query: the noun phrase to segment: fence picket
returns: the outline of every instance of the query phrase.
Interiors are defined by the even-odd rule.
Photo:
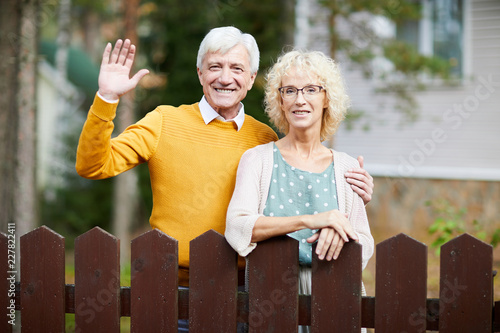
[[[97,332],[118,333],[120,329],[120,274],[119,251],[119,240],[99,227],[95,227],[75,239],[75,331],[88,332]]]
[[[22,313],[21,322],[23,332],[64,332],[65,326],[65,305],[64,301],[65,289],[65,249],[64,238],[46,227],[42,226],[20,237],[21,265],[21,309]]]
[[[313,256],[311,295],[299,295],[298,241],[285,236],[262,241],[247,259],[247,292],[238,291],[237,255],[221,235],[211,230],[191,242],[190,290],[178,289],[177,241],[157,230],[150,231],[132,240],[132,286],[120,288],[119,240],[97,227],[75,239],[75,285],[64,285],[64,238],[46,227],[41,227],[21,237],[19,245],[21,261],[21,280],[13,286],[7,277],[12,269],[8,260],[11,237],[0,232],[0,253],[6,253],[0,262],[4,283],[0,282],[0,306],[5,319],[0,325],[0,332],[12,332],[22,324],[22,331],[63,332],[65,313],[75,313],[75,332],[120,332],[120,317],[131,316],[131,332],[177,332],[177,319],[190,319],[191,332],[236,331],[236,321],[249,323],[249,332],[295,332],[298,325],[311,325],[311,332],[359,332],[361,326],[384,332],[415,332],[438,331],[442,333],[457,332],[500,332],[500,301],[493,302],[493,247],[467,234],[459,236],[441,247],[440,298],[426,298],[427,264],[427,246],[402,233],[377,245],[376,272],[376,297],[360,297],[361,263],[361,245],[353,242],[345,245],[339,258],[334,262],[319,261]],[[8,322],[9,307],[15,287],[15,313],[20,319],[13,328]]]
[[[131,332],[172,332],[177,331],[178,315],[178,273],[178,242],[157,229],[153,229],[132,240],[131,245]]]
[[[248,257],[247,267],[249,279],[248,283],[249,301],[249,332],[271,332],[279,327],[280,332],[293,332],[297,330],[298,320],[298,244],[296,240],[286,236],[282,236],[260,242],[259,244]]]
[[[345,244],[339,257],[333,261],[319,260],[316,254],[313,255],[312,276],[311,314],[312,318],[311,328],[311,332],[330,332],[334,333],[361,332],[361,303],[362,245],[356,242],[350,242]]]
[[[0,258],[0,315],[3,319],[0,323],[0,331],[8,333],[12,332],[13,324],[18,323],[16,320],[15,305],[13,310],[12,307],[11,299],[14,300],[11,287],[12,280],[11,277],[16,273],[8,273],[17,269],[9,265],[9,258],[15,262],[15,257],[8,257],[9,254],[15,255],[15,247],[12,253],[8,253],[8,236],[0,231],[0,253],[6,254]],[[10,264],[13,265],[15,264],[11,261]],[[14,239],[12,235],[11,240]],[[14,276],[14,282],[16,280]]]
[[[441,246],[440,287],[440,310],[439,329],[440,333],[455,332],[472,332],[479,333],[492,331],[492,310],[493,300],[492,279],[493,251],[492,246],[481,241],[467,234],[464,234]]]
[[[376,248],[376,275],[375,330],[383,332],[426,332],[426,295],[427,273],[427,246],[404,234],[400,234],[378,244]]]
[[[213,230],[210,230],[190,241],[189,299],[189,332],[235,332],[237,324],[237,296],[238,278],[237,255],[227,242],[223,236]]]

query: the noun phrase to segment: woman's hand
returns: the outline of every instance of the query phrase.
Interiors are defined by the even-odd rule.
[[[346,242],[348,242],[350,238],[358,241],[358,238],[345,214],[341,213],[338,209],[328,211],[312,215],[305,216],[305,224],[306,228],[312,229],[316,229],[331,228],[337,232],[342,239]]]
[[[349,238],[353,239],[357,241],[358,237],[352,228],[346,214],[343,214],[338,209],[314,215],[313,216],[321,219],[325,217],[331,224],[330,226],[324,227],[306,240],[311,243],[318,241],[316,248],[316,253],[321,261],[326,258],[328,261],[337,259],[345,243],[349,241]]]
[[[336,260],[338,257],[345,243],[344,239],[341,238],[338,232],[331,228],[323,228],[307,239],[307,243],[314,243],[317,239],[318,241],[316,248],[316,253],[321,261],[326,258],[326,260],[331,261],[332,259]]]

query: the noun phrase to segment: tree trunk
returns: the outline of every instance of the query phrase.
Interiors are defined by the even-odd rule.
[[[35,166],[36,162],[36,117],[35,100],[37,64],[38,12],[39,4],[38,0],[28,0],[20,2],[14,0],[0,1],[0,31],[1,35],[0,62],[2,77],[0,81],[0,154],[1,163],[0,184],[0,231],[7,232],[15,232],[16,240],[15,245],[19,244],[19,237],[32,230],[37,223]],[[16,268],[20,267],[19,247],[16,245]]]
[[[19,118],[17,106],[17,92],[19,84],[17,75],[19,67],[20,32],[21,12],[21,4],[16,0],[0,1],[0,46],[0,74],[2,78],[0,84],[0,126],[0,231],[7,232],[7,224],[15,221],[15,203],[13,190],[16,185],[15,174],[17,162],[16,154],[17,150],[17,131]]]
[[[114,185],[113,219],[112,223],[113,227],[113,232],[120,240],[121,261],[122,265],[130,261],[130,230],[137,211],[138,189],[138,178],[136,170],[132,169],[121,175],[115,178]],[[139,8],[139,0],[123,0],[124,20],[124,38],[130,39],[132,43],[138,46],[137,25],[137,15]],[[118,131],[122,132],[126,127],[135,122],[135,94],[132,90],[121,98],[115,124]]]
[[[36,114],[36,82],[37,70],[39,6],[39,0],[27,0],[22,2],[20,57],[18,96],[18,110],[19,118],[16,176],[17,184],[15,188],[15,210],[18,236],[22,235],[32,230],[38,223],[36,197]]]

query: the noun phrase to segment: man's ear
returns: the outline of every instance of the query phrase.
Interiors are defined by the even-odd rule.
[[[202,73],[201,69],[197,67],[197,72],[199,80],[201,85],[203,86],[202,80],[201,76],[202,78]]]
[[[250,91],[253,86],[253,85],[255,82],[255,80],[257,76],[257,72],[255,73],[253,73],[250,78],[250,83],[247,90]]]

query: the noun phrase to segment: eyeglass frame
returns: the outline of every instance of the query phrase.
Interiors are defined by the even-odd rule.
[[[305,96],[314,96],[318,95],[322,90],[326,91],[324,87],[317,85],[307,85],[300,89],[292,86],[285,86],[278,88],[278,90],[283,100],[288,99],[297,98],[298,96],[299,91],[301,92],[304,97],[304,98],[308,98]],[[287,88],[291,88],[296,89],[296,91],[295,96],[291,95],[287,96],[284,96],[284,89]],[[317,93],[313,94],[304,93],[304,89],[308,88],[309,87],[315,87],[320,89]]]

